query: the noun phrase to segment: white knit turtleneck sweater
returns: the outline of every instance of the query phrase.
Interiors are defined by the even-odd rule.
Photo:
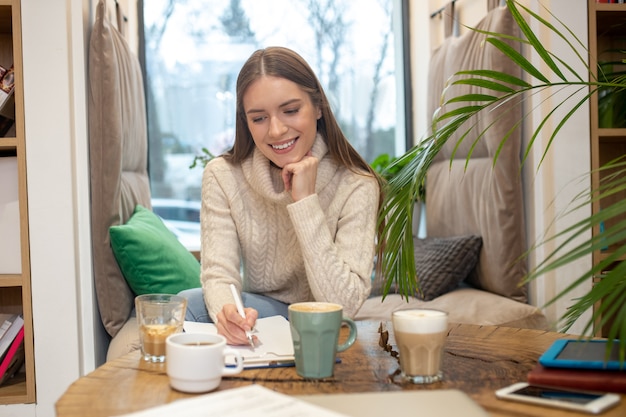
[[[370,293],[374,254],[379,188],[377,181],[369,175],[359,175],[339,166],[330,158],[326,144],[318,134],[311,153],[319,159],[315,194],[297,202],[285,191],[280,172],[258,149],[240,165],[230,164],[220,157],[211,160],[205,168],[202,186],[202,268],[201,277],[205,301],[213,321],[225,303],[234,303],[229,287],[230,282],[242,288],[240,269],[243,265],[243,290],[263,294],[287,303],[316,300],[341,304],[347,316],[353,317]]]

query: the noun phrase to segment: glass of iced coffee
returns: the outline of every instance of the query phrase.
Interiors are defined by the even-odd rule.
[[[448,331],[448,314],[442,311],[430,309],[411,309],[392,312],[392,321],[395,339],[398,348],[401,373],[401,377],[406,381],[417,384],[428,384],[442,380],[442,373],[441,366],[444,346]]]
[[[137,317],[139,327],[140,345],[144,360],[151,362],[165,362],[166,348],[165,340],[169,335],[182,331],[186,312],[187,300],[183,297],[175,295],[163,294],[146,294],[135,297],[135,301]]]

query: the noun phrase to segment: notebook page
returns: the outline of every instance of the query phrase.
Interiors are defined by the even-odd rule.
[[[270,317],[257,319],[254,331],[251,333],[258,339],[254,349],[247,345],[237,346],[229,346],[239,351],[244,359],[244,367],[263,366],[277,365],[286,362],[293,362],[294,358],[294,352],[289,323],[283,316],[272,316]],[[217,334],[217,327],[211,323],[201,323],[185,321],[183,329],[187,332],[200,332]],[[234,364],[234,358],[226,356],[226,364]]]
[[[177,400],[168,404],[129,414],[120,417],[168,417],[175,416],[198,417],[214,416],[227,417],[339,417],[346,415],[311,404],[288,395],[282,394],[256,384],[247,386],[220,391],[190,398]]]

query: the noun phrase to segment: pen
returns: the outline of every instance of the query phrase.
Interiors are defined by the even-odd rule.
[[[230,288],[239,314],[240,314],[242,318],[246,318],[242,301],[238,292],[234,284],[230,284]],[[255,347],[251,333],[249,331],[245,331],[246,335],[251,347],[254,349]]]

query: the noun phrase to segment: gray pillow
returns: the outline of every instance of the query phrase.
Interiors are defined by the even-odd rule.
[[[431,300],[454,289],[473,272],[478,262],[482,244],[482,237],[473,235],[466,236],[417,238],[413,237],[416,272],[419,282],[420,291],[415,296],[426,301]],[[384,278],[377,276],[373,282],[371,296],[381,295],[384,282]],[[390,293],[396,293],[396,287],[392,286]]]
[[[414,249],[417,276],[420,291],[415,295],[422,300],[429,301],[454,289],[469,276],[476,266],[482,245],[482,237],[473,235],[466,236],[437,238],[428,238],[424,239],[414,238]]]

